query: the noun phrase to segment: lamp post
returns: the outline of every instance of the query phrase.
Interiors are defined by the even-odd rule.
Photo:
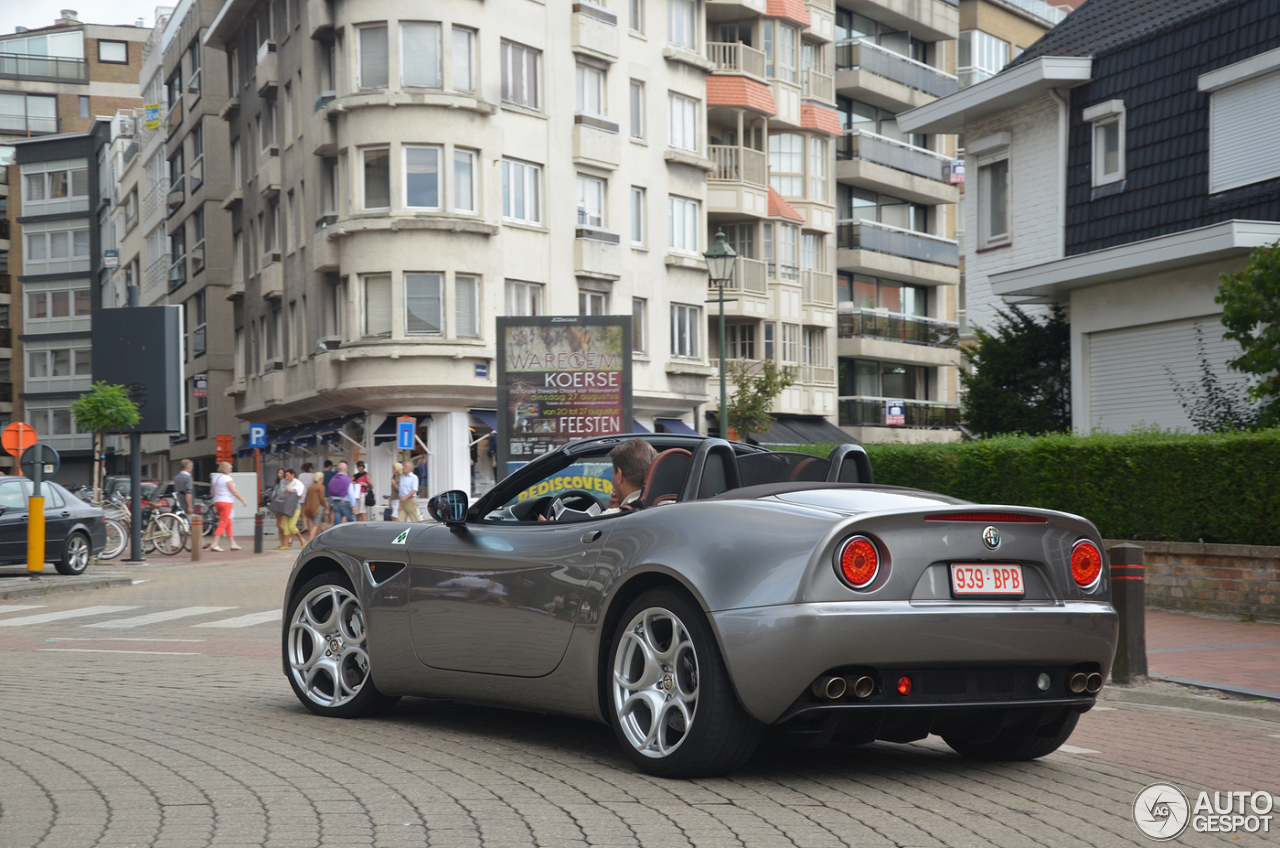
[[[719,318],[719,348],[720,388],[719,425],[721,438],[727,439],[729,431],[726,395],[726,335],[724,305],[726,301],[724,294],[725,288],[731,284],[736,265],[737,252],[725,242],[725,236],[722,230],[718,230],[715,243],[704,253],[711,281],[718,288]]]

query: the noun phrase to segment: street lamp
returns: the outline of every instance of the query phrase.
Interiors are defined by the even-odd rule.
[[[726,301],[724,294],[725,287],[731,286],[736,265],[737,252],[725,242],[725,236],[722,230],[718,230],[715,242],[704,254],[708,267],[711,283],[718,287],[719,319],[719,347],[720,393],[719,421],[720,437],[727,440],[729,431],[726,395],[726,338],[724,305]]]

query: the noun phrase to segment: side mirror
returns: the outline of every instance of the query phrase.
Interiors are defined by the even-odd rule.
[[[459,526],[464,524],[469,507],[469,499],[467,494],[460,490],[449,490],[430,497],[427,502],[427,511],[433,519],[450,526]]]

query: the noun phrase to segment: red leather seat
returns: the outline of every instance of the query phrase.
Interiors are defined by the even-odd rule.
[[[657,504],[677,500],[686,481],[692,461],[691,452],[684,449],[674,448],[659,453],[649,467],[639,499],[646,509]]]

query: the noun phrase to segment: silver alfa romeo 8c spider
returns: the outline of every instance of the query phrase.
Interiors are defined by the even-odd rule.
[[[351,522],[325,531],[305,548],[291,572],[284,602],[283,671],[303,706],[321,716],[358,717],[385,711],[404,695],[567,715],[611,724],[622,748],[641,770],[667,777],[722,774],[745,764],[766,731],[801,745],[911,742],[935,733],[962,756],[988,760],[1029,760],[1057,750],[1092,706],[1113,661],[1118,632],[1102,538],[1089,520],[1033,507],[978,505],[923,491],[874,484],[868,455],[858,445],[841,445],[828,457],[778,452],[712,438],[643,434],[573,442],[524,466],[474,503],[459,490],[435,495],[427,506],[435,523]],[[610,451],[632,437],[646,440],[657,453],[629,507],[606,509],[615,483]]]

